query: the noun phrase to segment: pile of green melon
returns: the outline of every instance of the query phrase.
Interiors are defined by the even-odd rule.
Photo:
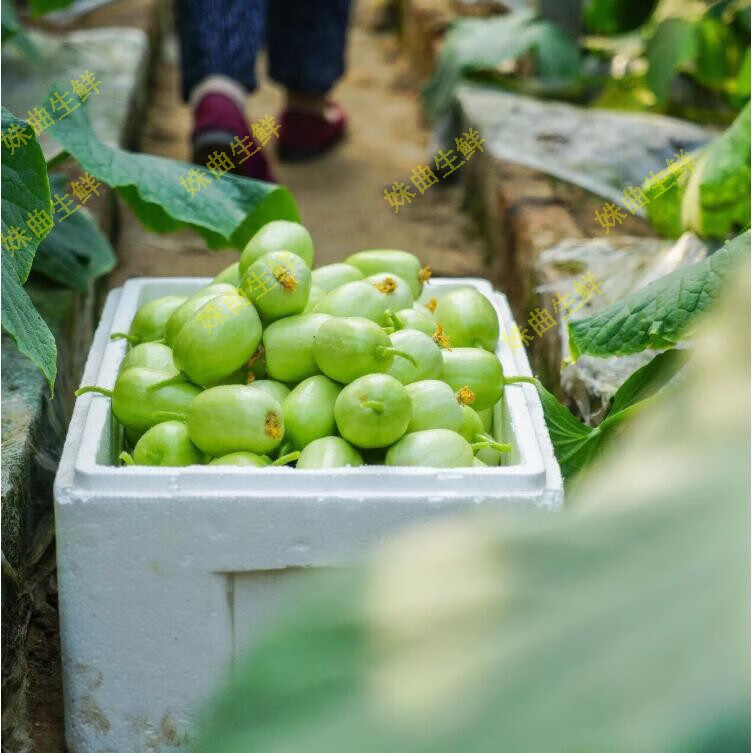
[[[498,315],[490,302],[473,287],[463,286],[419,303],[429,272],[413,254],[398,250],[367,250],[352,254],[345,261],[313,269],[314,243],[304,225],[276,220],[263,226],[249,241],[238,262],[223,270],[210,284],[189,296],[171,295],[147,302],[137,311],[127,333],[113,333],[112,338],[125,338],[129,345],[113,389],[85,385],[75,393],[98,392],[111,397],[113,414],[123,429],[125,449],[118,458],[126,465],[181,466],[200,464],[260,467],[277,465],[313,469],[379,464],[396,466],[465,467],[501,464],[510,448],[491,437],[492,409],[502,396],[504,377],[495,350],[499,335]]]

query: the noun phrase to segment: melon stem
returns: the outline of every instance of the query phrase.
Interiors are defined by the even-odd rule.
[[[498,442],[490,435],[486,433],[478,433],[473,436],[481,440],[478,444],[483,444],[487,447],[494,449],[500,452],[510,452],[512,449],[512,443],[502,443]]]
[[[521,376],[516,377],[504,377],[503,381],[505,385],[509,384],[524,383],[537,384],[537,379],[533,377]]]
[[[107,397],[112,397],[112,390],[104,388],[97,386],[82,386],[74,392],[74,396],[78,397],[84,394],[91,393],[95,393],[103,395]]]
[[[140,343],[140,339],[134,335],[128,333],[122,332],[117,332],[110,335],[110,339],[114,341],[115,340],[124,339],[128,341],[130,345],[135,345]]]
[[[272,466],[278,466],[285,465],[293,461],[297,460],[300,456],[300,451],[295,451],[286,454],[280,457],[271,463]]]
[[[380,346],[380,354],[384,355],[389,354],[394,356],[398,356],[408,361],[416,368],[418,368],[418,364],[414,357],[410,354],[395,348],[391,347]]]

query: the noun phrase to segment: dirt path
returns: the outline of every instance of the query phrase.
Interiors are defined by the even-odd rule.
[[[364,248],[402,248],[414,252],[438,274],[484,274],[479,241],[472,231],[471,221],[460,212],[460,188],[441,181],[395,213],[384,198],[383,190],[397,180],[407,182],[414,166],[427,163],[430,135],[421,124],[418,96],[407,84],[411,77],[394,34],[381,34],[370,29],[365,11],[355,9],[349,40],[349,70],[334,94],[351,116],[349,141],[321,159],[302,165],[276,164],[274,169],[298,200],[303,220],[315,237],[318,265],[342,259],[345,255]],[[129,277],[138,275],[213,274],[236,258],[233,252],[209,253],[199,237],[189,232],[162,236],[148,232],[126,211],[119,241],[120,264],[110,277],[110,285],[118,285]],[[191,123],[188,108],[180,102],[175,38],[168,37],[157,70],[148,114],[140,141],[141,151],[187,160]],[[250,121],[279,112],[283,92],[267,81],[247,103]]]

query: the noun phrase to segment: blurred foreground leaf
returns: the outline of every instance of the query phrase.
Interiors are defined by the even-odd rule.
[[[481,515],[427,525],[383,544],[367,569],[332,578],[295,601],[295,613],[260,641],[211,710],[192,749],[197,753],[290,753],[294,751],[380,753],[586,753],[744,753],[750,749],[749,412],[749,295],[741,297],[738,286],[701,344],[684,385],[634,425],[632,435],[580,491],[569,512],[558,515]]]

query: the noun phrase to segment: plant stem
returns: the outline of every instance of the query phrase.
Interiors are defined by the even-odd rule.
[[[539,381],[534,377],[521,376],[517,377],[504,377],[503,381],[505,385],[509,384],[524,383],[528,383],[536,385]]]
[[[384,412],[384,403],[380,401],[367,400],[362,402],[363,406],[371,409],[380,414]]]
[[[283,440],[279,448],[280,457],[283,457],[289,454],[294,452],[294,446],[291,440]]]
[[[414,367],[418,368],[418,364],[415,359],[412,355],[400,350],[396,349],[392,347],[387,347],[381,346],[381,352],[385,354],[390,354],[401,357],[409,361]]]
[[[393,332],[398,329],[398,322],[392,310],[388,308],[385,312],[385,320],[387,324],[383,329],[390,334],[389,329]]]
[[[84,394],[90,393],[94,393],[101,394],[108,397],[112,397],[112,390],[96,386],[82,386],[74,392],[74,396],[78,397]]]
[[[140,340],[135,336],[128,333],[122,332],[111,333],[110,338],[112,340],[116,340],[123,339],[128,340],[129,344],[134,345],[139,344]]]
[[[293,461],[298,459],[300,456],[300,451],[296,451],[283,455],[271,463],[272,466],[278,466],[285,465]]]
[[[508,452],[512,451],[512,443],[502,443],[498,442],[490,435],[486,433],[478,433],[473,436],[480,439],[487,444],[487,446],[492,448],[500,452]]]
[[[132,456],[128,452],[122,451],[119,456],[119,459],[127,466],[135,465],[135,462]]]

